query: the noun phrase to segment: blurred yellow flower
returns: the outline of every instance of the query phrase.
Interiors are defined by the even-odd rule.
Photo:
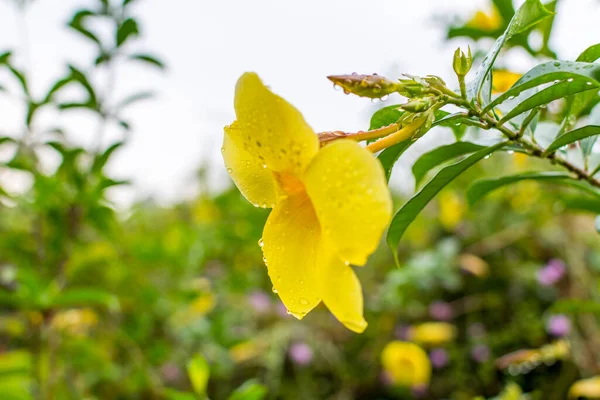
[[[581,397],[593,399],[597,399],[600,398],[600,376],[596,376],[590,378],[577,381],[570,387],[568,394],[568,399],[576,399]]]
[[[462,270],[480,278],[487,276],[489,272],[489,268],[488,264],[484,260],[479,257],[472,254],[467,253],[463,253],[458,257],[458,261],[461,269]]]
[[[517,73],[506,70],[494,70],[493,73],[493,82],[492,93],[503,93],[512,87],[517,80],[521,78],[522,74]]]
[[[54,316],[51,325],[56,329],[72,335],[84,335],[92,328],[98,324],[98,316],[94,310],[87,308],[81,309],[72,309],[58,312]]]
[[[403,386],[411,387],[428,385],[431,377],[431,365],[428,356],[424,350],[414,343],[398,341],[392,341],[386,345],[381,354],[381,360],[383,368],[391,380],[393,384]]]
[[[517,152],[513,155],[513,157],[514,163],[517,169],[521,170],[525,168],[527,164],[529,156],[523,153]]]
[[[363,301],[361,285],[349,264],[364,266],[368,257],[377,247],[381,236],[391,217],[392,203],[382,167],[369,151],[351,140],[338,140],[321,148],[317,136],[294,107],[270,91],[254,73],[246,73],[238,80],[234,102],[237,120],[226,128],[222,152],[228,172],[243,195],[256,206],[273,208],[264,229],[261,244],[269,274],[274,288],[291,314],[300,319],[322,301],[346,327],[356,332],[362,332],[367,324],[363,317]]]
[[[232,360],[237,363],[241,363],[249,360],[255,357],[260,353],[262,349],[253,341],[247,341],[236,344],[229,349],[229,355]]]
[[[472,18],[467,22],[466,26],[473,28],[479,29],[485,31],[494,31],[498,29],[502,26],[502,18],[500,14],[495,6],[493,6],[492,10],[488,13],[482,10],[478,10]]]
[[[439,216],[441,224],[448,230],[453,230],[460,222],[463,219],[466,209],[465,205],[459,196],[453,191],[447,190],[440,193],[439,204]]]
[[[433,346],[438,346],[453,341],[456,336],[456,327],[451,324],[443,322],[427,322],[410,327],[408,334],[409,339],[424,345]]]

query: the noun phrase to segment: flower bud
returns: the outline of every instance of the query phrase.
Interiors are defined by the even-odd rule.
[[[453,64],[453,68],[455,72],[458,76],[464,77],[470,71],[472,64],[473,60],[471,52],[470,47],[468,47],[468,56],[459,48],[457,48],[454,54]]]
[[[426,97],[420,98],[410,101],[400,107],[403,110],[414,113],[422,112],[428,110],[435,103],[435,99],[430,96]]]
[[[348,75],[334,75],[326,77],[336,85],[342,87],[346,94],[351,93],[362,97],[375,98],[382,98],[401,89],[401,83],[397,81],[395,82],[390,80],[385,77],[376,74],[370,75],[361,75],[355,73]]]

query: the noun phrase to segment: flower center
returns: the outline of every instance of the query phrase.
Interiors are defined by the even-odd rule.
[[[274,173],[274,175],[279,187],[285,194],[290,195],[300,194],[302,192],[306,192],[304,184],[296,177],[288,173]]]

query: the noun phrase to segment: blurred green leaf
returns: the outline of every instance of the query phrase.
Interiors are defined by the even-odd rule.
[[[249,380],[244,383],[233,392],[231,396],[228,397],[228,400],[261,400],[265,398],[267,394],[267,388],[263,385],[258,383],[253,380]]]
[[[115,108],[118,110],[124,109],[124,108],[137,102],[153,98],[155,95],[155,93],[150,91],[145,91],[147,92],[140,92],[129,96],[122,100],[117,104]]]
[[[73,16],[71,20],[67,25],[74,30],[101,46],[101,42],[97,35],[96,35],[85,27],[84,24],[85,18],[98,15],[96,13],[90,10],[84,9],[76,12]]]
[[[12,55],[12,51],[7,51],[3,53],[0,53],[0,65],[7,64],[10,62],[10,59]]]
[[[164,395],[167,400],[198,400],[198,398],[193,394],[175,390],[176,389],[166,388],[163,392]]]
[[[524,180],[547,181],[554,183],[563,184],[583,190],[595,196],[600,200],[600,193],[590,186],[575,179],[569,174],[561,172],[527,172],[519,174],[506,176],[498,178],[482,179],[473,183],[467,192],[467,198],[470,205],[472,205],[491,192],[504,186],[516,183]]]
[[[128,39],[134,36],[139,36],[139,28],[136,20],[132,18],[129,18],[122,22],[117,31],[116,42],[117,47],[121,47]]]
[[[476,72],[474,80],[468,84],[467,90],[469,99],[474,100],[481,101],[483,106],[489,103],[489,96],[491,92],[491,70],[501,49],[504,45],[511,37],[528,29],[553,14],[547,10],[539,0],[527,0],[516,12],[505,31],[496,41],[493,46],[484,59],[481,65]],[[487,92],[482,96],[484,90]]]
[[[482,159],[505,146],[508,142],[502,142],[495,145],[485,148],[474,153],[457,163],[444,168],[428,183],[406,203],[401,208],[394,216],[389,228],[386,240],[397,260],[396,248],[401,238],[408,227],[416,217],[431,200],[449,183],[463,172]]]
[[[124,144],[124,142],[116,142],[108,147],[104,152],[96,156],[92,165],[91,170],[92,173],[99,173],[105,166],[108,161],[115,151],[122,147]]]
[[[600,313],[600,304],[594,301],[589,300],[575,299],[558,299],[551,307],[551,311],[558,313],[567,313],[571,314],[584,313]]]
[[[167,67],[166,66],[161,60],[156,57],[152,55],[144,54],[131,54],[128,58],[131,60],[137,61],[141,61],[148,64],[159,68],[160,69],[164,69]]]
[[[549,145],[545,151],[546,155],[562,147],[575,142],[579,141],[588,137],[594,136],[600,134],[600,126],[590,125],[585,126],[566,133],[556,139]]]
[[[27,80],[23,72],[9,65],[8,69],[12,74],[18,81],[19,82],[24,94],[25,94],[27,98],[30,98],[30,93],[28,85]]]
[[[210,374],[210,367],[207,361],[201,354],[197,354],[188,362],[187,366],[187,370],[189,378],[196,393],[204,398],[206,395],[206,390]]]

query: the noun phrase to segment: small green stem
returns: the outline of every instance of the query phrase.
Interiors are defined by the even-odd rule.
[[[461,95],[462,99],[467,100],[466,85],[465,81],[465,77],[462,75],[458,75],[458,78]]]

